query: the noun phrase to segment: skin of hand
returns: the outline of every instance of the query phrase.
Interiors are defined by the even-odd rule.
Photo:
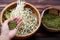
[[[2,22],[1,33],[0,40],[9,40],[13,38],[16,34],[22,22],[22,19],[18,17],[14,18],[11,18],[7,20],[3,23]],[[17,25],[16,28],[12,29],[14,30],[9,30],[8,23],[11,21],[15,21],[13,20],[17,21]]]

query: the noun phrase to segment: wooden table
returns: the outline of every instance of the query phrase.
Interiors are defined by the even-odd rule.
[[[60,8],[60,0],[26,0],[26,2],[28,2],[34,5],[39,11],[40,13],[46,8],[51,7],[55,6],[54,7]],[[32,36],[31,35],[31,40],[32,38],[43,37],[60,37],[60,33],[55,33],[49,32],[44,29],[42,25],[41,25],[38,31]],[[2,11],[4,7],[5,7],[12,2],[17,1],[15,0],[0,0],[0,13]]]

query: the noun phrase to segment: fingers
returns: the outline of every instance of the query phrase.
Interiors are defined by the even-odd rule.
[[[18,19],[17,24],[21,23],[22,19]]]
[[[17,31],[18,30],[22,22],[22,20],[20,20],[19,22],[18,20],[18,25],[16,27]]]
[[[17,23],[16,29],[18,29],[22,22],[22,19],[20,18],[18,18],[16,19]]]
[[[21,21],[21,18],[19,17],[14,17],[16,18],[11,18],[5,21],[6,22],[3,22],[8,24],[9,22],[14,20],[17,21],[17,24],[20,19]]]
[[[17,17],[15,18],[11,18],[6,20],[4,23],[9,23],[9,22],[14,20],[18,18]]]
[[[18,18],[14,20],[17,21],[17,25],[16,28],[17,30],[22,22],[22,19],[18,17]]]

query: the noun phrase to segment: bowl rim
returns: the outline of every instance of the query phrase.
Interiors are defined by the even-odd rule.
[[[46,31],[52,32],[56,32],[60,31],[60,29],[48,28],[42,21],[43,26],[48,30]],[[49,7],[45,9],[41,12],[43,13],[48,10],[51,9],[53,9],[60,10],[59,8],[55,7]],[[43,17],[42,16],[42,18],[43,18]]]
[[[30,6],[35,9],[38,15],[39,19],[39,23],[36,29],[32,32],[28,34],[24,35],[18,35],[20,36],[15,35],[18,37],[24,37],[29,36],[33,34],[37,31],[40,26],[41,22],[40,14],[38,10],[37,11],[36,7],[31,4],[26,2],[26,4]],[[2,23],[2,16],[5,10],[9,7],[17,3],[18,2],[13,2],[11,3],[2,10],[1,15],[1,25]]]

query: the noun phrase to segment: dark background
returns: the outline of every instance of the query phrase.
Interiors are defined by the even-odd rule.
[[[60,40],[59,38],[60,36],[60,32],[49,32],[46,30],[45,30],[43,25],[41,23],[41,25],[38,31],[32,36],[26,39],[27,40]],[[32,4],[38,9],[40,13],[46,8],[51,7],[56,7],[60,9],[60,0],[26,0],[26,2],[28,2]],[[5,7],[12,2],[17,1],[15,0],[0,0],[0,14],[4,7]],[[17,38],[16,40],[18,40]],[[15,39],[14,38],[14,40],[15,40]]]

